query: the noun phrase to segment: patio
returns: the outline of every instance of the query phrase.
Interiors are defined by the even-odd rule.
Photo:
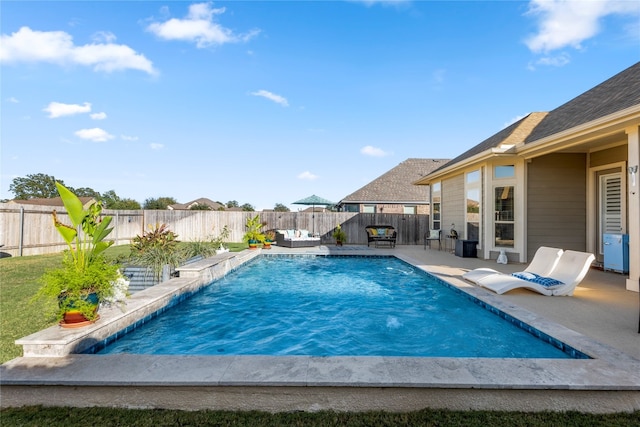
[[[384,410],[405,411],[426,408],[521,410],[574,410],[584,412],[620,412],[640,409],[640,336],[638,332],[638,294],[624,290],[625,276],[591,270],[572,297],[545,297],[522,289],[498,296],[462,280],[460,274],[467,269],[488,266],[507,272],[522,270],[522,264],[501,265],[473,258],[459,258],[448,252],[425,249],[420,246],[399,246],[394,249],[378,249],[359,246],[322,246],[296,249],[274,247],[269,253],[332,254],[393,254],[442,278],[457,287],[592,356],[592,360],[356,357],[182,356],[143,356],[126,354],[106,356],[82,355],[18,358],[1,366],[1,406],[20,406],[25,404],[196,409],[264,410],[272,412],[297,410],[308,411],[327,409],[342,411]]]

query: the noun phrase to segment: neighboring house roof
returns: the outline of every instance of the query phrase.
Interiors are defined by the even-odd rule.
[[[563,131],[598,119],[640,104],[640,61],[630,67],[591,89],[550,112],[525,140],[526,144]]]
[[[166,209],[173,210],[190,210],[193,206],[204,205],[209,206],[213,210],[217,210],[221,208],[225,208],[225,206],[219,203],[213,201],[207,198],[199,198],[194,200],[187,203],[181,204],[180,203],[169,205]]]
[[[343,198],[339,204],[352,203],[428,203],[429,197],[429,188],[413,185],[412,183],[450,161],[447,159],[431,159],[409,158],[363,187]]]
[[[36,198],[22,200],[18,199],[11,200],[7,203],[12,203],[22,205],[52,206],[55,207],[64,207],[61,197],[56,197],[54,198]],[[97,201],[94,197],[79,197],[79,199],[85,208]]]

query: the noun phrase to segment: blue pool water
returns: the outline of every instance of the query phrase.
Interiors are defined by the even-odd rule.
[[[551,339],[551,344],[507,320],[460,291],[402,261],[392,257],[289,257],[263,256],[208,286],[202,291],[157,316],[100,350],[99,354],[127,353],[142,354],[235,355],[300,355],[333,356],[344,355],[367,356],[552,358],[568,358],[572,356],[557,348],[562,345]]]

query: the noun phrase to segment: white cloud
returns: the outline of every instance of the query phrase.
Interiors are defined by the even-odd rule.
[[[7,101],[11,103],[19,103],[19,100],[17,98],[13,97],[9,97],[8,99],[7,97]]]
[[[406,5],[412,2],[414,0],[347,0],[354,3],[360,3],[365,5],[369,7],[378,4],[386,6],[395,6]]]
[[[540,58],[536,61],[536,64],[540,65],[560,67],[568,64],[571,58],[569,54],[565,52],[563,52],[557,55],[552,55],[544,56]]]
[[[265,90],[260,90],[258,91],[250,93],[252,94],[250,95],[263,97],[270,100],[283,106],[289,106],[287,99],[281,96]]]
[[[79,114],[89,113],[91,110],[91,104],[86,101],[83,105],[75,104],[67,104],[56,102],[51,102],[47,107],[42,110],[49,113],[49,118],[55,118],[72,115]]]
[[[439,84],[443,83],[445,79],[446,74],[446,70],[444,69],[436,69],[432,74],[432,76],[434,83]]]
[[[310,180],[312,181],[318,179],[318,176],[308,171],[307,171],[300,173],[297,177],[298,179],[305,180]]]
[[[527,116],[527,114],[523,115],[520,115],[513,118],[509,121],[504,124],[503,127],[504,128],[505,128],[513,124]]]
[[[94,42],[99,43],[105,42],[106,43],[110,43],[114,42],[117,38],[113,33],[105,31],[99,31],[94,34],[92,38]]]
[[[89,140],[95,142],[105,142],[114,138],[115,137],[104,130],[99,128],[93,128],[91,129],[82,129],[75,132],[76,136],[82,139]]]
[[[190,5],[187,16],[183,19],[172,18],[161,23],[155,22],[146,27],[148,31],[165,40],[178,40],[191,42],[195,42],[198,48],[204,48],[213,45],[219,45],[243,41],[247,41],[259,33],[257,29],[243,35],[234,34],[232,30],[225,28],[213,20],[215,16],[225,13],[226,8],[221,8],[213,9],[211,3],[199,3]],[[167,9],[163,7],[163,14]]]
[[[137,141],[139,138],[135,136],[121,135],[121,139],[127,141]]]
[[[366,146],[362,148],[361,148],[360,152],[365,155],[375,157],[384,157],[389,155],[390,154],[379,148],[371,146]]]
[[[149,145],[152,150],[160,150],[164,148],[164,144],[156,143],[151,143]]]
[[[90,118],[94,120],[103,120],[107,118],[107,114],[103,112],[99,112],[101,113],[96,113],[90,114]]]
[[[119,45],[111,43],[95,43],[78,46],[74,45],[72,36],[62,31],[53,31],[45,32],[32,30],[28,27],[23,27],[11,35],[1,35],[0,40],[0,61],[8,63],[34,62],[44,62],[62,65],[73,64],[92,66],[95,71],[109,72],[130,69],[140,70],[153,75],[158,72],[153,68],[152,62],[126,45]]]
[[[640,3],[633,1],[600,0],[596,1],[574,0],[531,0],[527,14],[535,17],[538,21],[538,33],[530,37],[525,41],[530,50],[535,53],[547,53],[554,50],[570,47],[581,49],[581,43],[599,33],[601,19],[611,14],[619,14],[640,16]]]

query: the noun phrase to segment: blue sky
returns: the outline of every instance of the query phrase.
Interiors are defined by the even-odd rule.
[[[0,3],[1,173],[0,199],[13,197],[8,188],[13,178],[40,173],[54,176],[72,187],[87,187],[144,202],[146,198],[175,197],[181,204],[203,196],[223,203],[233,199],[265,210],[280,202],[295,211],[301,207],[291,203],[312,194],[337,201],[409,158],[452,158],[530,112],[553,109],[640,60],[640,2],[630,1],[240,1],[214,2],[124,1],[42,2],[5,0]]]

